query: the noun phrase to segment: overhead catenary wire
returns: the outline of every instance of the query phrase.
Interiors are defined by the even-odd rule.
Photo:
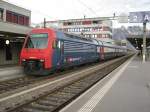
[[[96,16],[98,16],[94,10],[82,1],[81,0],[77,0],[78,2],[79,3],[89,10],[90,12]]]

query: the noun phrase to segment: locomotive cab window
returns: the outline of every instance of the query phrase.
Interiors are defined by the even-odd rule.
[[[28,38],[26,43],[25,48],[32,48],[43,49],[47,47],[48,41],[48,34],[44,33],[42,34],[31,34]]]

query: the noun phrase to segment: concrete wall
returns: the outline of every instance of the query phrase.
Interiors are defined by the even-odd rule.
[[[0,31],[5,32],[13,33],[20,34],[27,34],[33,29],[30,27],[28,27],[16,24],[5,22],[0,21]]]

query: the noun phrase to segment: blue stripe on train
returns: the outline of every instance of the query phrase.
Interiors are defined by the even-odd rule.
[[[53,66],[57,68],[58,67],[66,66],[79,65],[84,63],[91,62],[95,61],[99,59],[99,55],[98,53],[90,52],[92,53],[86,52],[74,52],[64,53],[64,55],[60,56],[62,57],[57,56],[57,52],[59,54],[56,50],[55,53],[53,55]]]

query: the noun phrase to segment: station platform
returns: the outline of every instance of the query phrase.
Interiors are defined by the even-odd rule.
[[[5,66],[0,66],[0,81],[3,81],[15,78],[22,77],[23,75],[23,71],[22,67],[15,65],[3,65]]]
[[[80,96],[68,105],[61,110],[60,112],[150,112],[150,61],[148,61],[144,63],[142,61],[139,57],[135,56],[129,60],[112,72],[106,77]]]

